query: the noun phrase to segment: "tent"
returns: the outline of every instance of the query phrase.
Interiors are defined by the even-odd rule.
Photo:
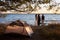
[[[24,24],[24,22],[21,23],[19,21],[17,22],[15,21],[15,23],[14,22],[10,23],[10,25],[7,26],[5,32],[3,33],[8,34],[8,33],[17,33],[17,34],[26,35],[26,36],[31,36],[33,34],[33,31],[32,29],[31,26],[28,25],[26,25],[26,23]],[[12,26],[11,24],[14,23]],[[23,24],[22,26],[21,24]],[[20,25],[17,24],[20,24]],[[21,26],[20,26],[21,25]]]
[[[17,26],[11,27],[13,26],[9,26],[5,29],[7,30],[3,33],[7,34],[10,33],[15,33],[23,35],[30,36],[33,34],[33,31],[31,27],[27,26],[25,27]]]

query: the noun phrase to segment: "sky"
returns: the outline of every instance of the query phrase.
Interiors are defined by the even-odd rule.
[[[60,3],[60,0],[52,0],[55,1],[53,2]]]

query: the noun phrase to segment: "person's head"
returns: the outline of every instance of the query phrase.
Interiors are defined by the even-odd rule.
[[[41,15],[39,14],[38,14],[39,16]]]

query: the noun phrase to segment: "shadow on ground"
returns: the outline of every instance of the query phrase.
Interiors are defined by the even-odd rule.
[[[31,37],[23,35],[14,33],[8,33],[10,34],[6,34],[0,35],[0,40],[27,40]]]

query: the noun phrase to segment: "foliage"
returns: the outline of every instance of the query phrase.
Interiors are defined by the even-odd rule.
[[[0,11],[6,11],[6,9],[2,7],[1,9],[0,7]]]
[[[50,3],[51,0],[43,0],[43,3]]]
[[[32,3],[32,0],[11,0],[11,4],[9,5],[9,3],[6,2],[0,2],[0,5],[3,5],[5,8],[0,8],[0,11],[6,11],[6,10],[11,10],[12,9],[12,10],[15,10],[18,9],[18,6],[21,6],[22,4],[26,4],[28,1],[29,5],[26,5],[27,6],[27,8],[23,9],[23,11],[25,11],[25,9],[27,9],[27,11],[35,11],[38,5],[38,7],[41,8],[39,7],[40,2],[43,4],[43,3],[50,3],[51,0],[43,0],[41,1],[41,0],[38,0],[38,2],[35,2],[35,5],[34,8],[31,5],[30,3]],[[54,6],[49,6],[48,10],[52,9]],[[19,11],[22,11],[22,10],[19,10]],[[17,5],[15,5],[17,3]],[[35,0],[36,1],[36,0]],[[15,3],[15,4],[14,3]],[[11,6],[10,6],[11,5]],[[6,9],[5,9],[6,8]]]

